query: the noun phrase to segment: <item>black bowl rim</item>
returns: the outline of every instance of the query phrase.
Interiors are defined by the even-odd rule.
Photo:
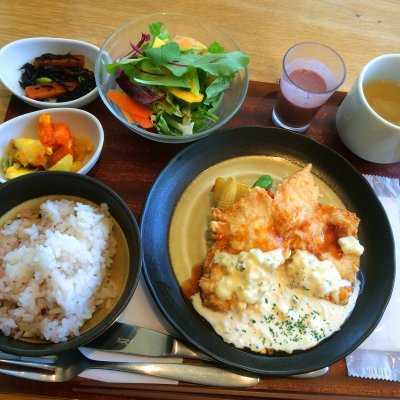
[[[111,312],[102,320],[97,325],[80,335],[63,342],[55,343],[47,342],[43,344],[25,342],[12,339],[1,334],[0,346],[0,350],[7,353],[25,356],[39,356],[52,355],[79,347],[83,346],[104,332],[115,322],[125,309],[129,303],[137,287],[141,273],[143,261],[143,250],[140,238],[140,233],[138,225],[134,216],[130,209],[121,197],[112,189],[103,183],[91,177],[82,174],[60,171],[44,171],[18,177],[8,181],[0,185],[0,198],[15,186],[22,189],[29,182],[34,186],[38,181],[49,180],[63,182],[67,181],[72,182],[81,182],[94,188],[100,189],[102,193],[109,196],[114,199],[117,205],[121,210],[131,229],[132,238],[125,237],[127,241],[132,240],[132,243],[137,247],[137,251],[133,254],[129,253],[129,272],[127,280],[128,284],[124,288],[123,293]],[[24,201],[38,197],[43,195],[41,194],[37,195],[25,192]],[[54,193],[50,187],[48,191],[44,196],[54,194],[63,194],[68,195],[68,189],[63,193],[58,192]],[[94,201],[98,204],[106,201]],[[74,196],[79,196],[79,194],[74,194]]]

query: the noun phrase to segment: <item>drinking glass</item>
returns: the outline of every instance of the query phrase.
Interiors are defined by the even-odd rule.
[[[346,74],[346,70],[344,62],[337,52],[329,47],[319,43],[311,42],[303,42],[295,45],[288,50],[285,55],[283,61],[283,69],[280,81],[278,96],[272,114],[272,120],[276,126],[298,132],[304,132],[310,125],[313,118],[319,109],[339,87],[344,81]]]

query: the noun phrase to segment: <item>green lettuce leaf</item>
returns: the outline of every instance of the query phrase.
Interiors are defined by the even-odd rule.
[[[229,76],[224,76],[215,78],[212,82],[206,89],[205,91],[207,100],[210,101],[210,99],[215,98],[222,92],[223,92],[229,88],[232,80],[233,80],[234,76],[235,75],[227,75]]]
[[[224,47],[221,46],[218,42],[214,41],[208,48],[208,52],[213,54],[224,53],[225,51]]]
[[[179,57],[180,53],[179,45],[175,42],[172,42],[158,48],[148,48],[145,52],[146,56],[150,59],[155,66],[162,66],[172,61],[176,61]]]
[[[150,23],[148,26],[149,32],[152,36],[156,36],[160,35],[162,26],[164,25],[162,22],[158,21],[154,23]]]
[[[193,66],[201,69],[213,75],[218,76],[224,76],[233,74],[246,67],[249,61],[249,57],[245,53],[241,51],[226,53],[217,54],[207,53],[200,55],[199,59],[193,64]]]

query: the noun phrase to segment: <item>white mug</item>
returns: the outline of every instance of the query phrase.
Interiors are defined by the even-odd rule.
[[[358,78],[338,109],[336,117],[336,125],[339,136],[347,147],[355,154],[364,159],[372,162],[386,164],[400,161],[400,126],[387,121],[374,111],[367,101],[364,94],[363,88],[366,83],[373,80],[392,80],[400,82],[400,54],[387,54],[378,57],[368,62],[362,70]]]

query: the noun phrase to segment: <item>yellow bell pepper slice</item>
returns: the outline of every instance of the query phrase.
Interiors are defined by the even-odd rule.
[[[188,91],[178,88],[172,87],[168,89],[172,95],[173,94],[176,97],[185,101],[189,103],[193,103],[202,102],[205,96],[201,93],[196,94],[190,91]]]

